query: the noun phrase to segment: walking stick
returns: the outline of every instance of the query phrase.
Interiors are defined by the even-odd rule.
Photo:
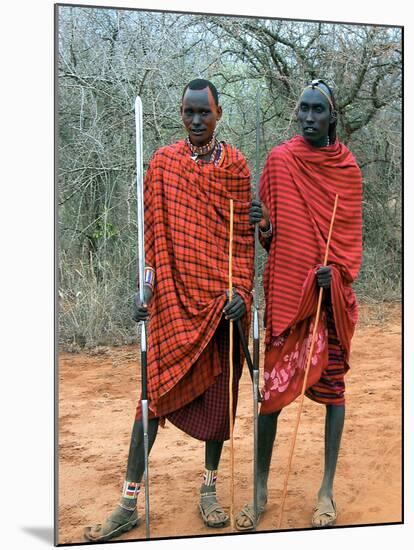
[[[229,415],[230,437],[230,470],[231,474],[230,479],[231,483],[230,492],[231,501],[230,502],[230,520],[232,529],[234,529],[234,457],[233,434],[233,425],[234,421],[233,416],[233,349],[233,322],[231,319],[229,322]],[[228,289],[230,302],[233,295],[232,267],[233,257],[233,199],[230,199],[230,226],[229,249],[229,287]]]
[[[320,287],[319,292],[315,322],[312,334],[310,347],[306,365],[303,383],[300,398],[300,402],[290,452],[287,472],[285,478],[281,506],[280,511],[278,528],[280,529],[282,524],[283,514],[287,491],[288,482],[296,440],[304,399],[308,376],[314,345],[317,328],[318,326],[323,294],[323,287]],[[329,252],[329,248],[338,200],[338,195],[336,195],[326,246],[324,261],[323,265],[326,266]]]
[[[143,137],[142,114],[142,102],[138,95],[135,101],[136,144],[137,187],[137,210],[138,232],[138,258],[139,290],[140,304],[144,305],[144,279],[145,259],[144,236],[144,208],[143,185]],[[141,379],[142,387],[141,402],[144,444],[144,467],[145,489],[145,509],[146,531],[146,539],[150,538],[149,471],[148,457],[149,453],[148,424],[147,374],[147,344],[146,321],[140,321],[138,329],[140,333],[141,355]]]

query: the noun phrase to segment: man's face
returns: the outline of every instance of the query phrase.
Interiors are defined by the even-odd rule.
[[[217,121],[221,118],[222,112],[221,107],[216,105],[210,89],[207,87],[203,90],[195,90],[187,89],[184,95],[180,111],[183,123],[189,135],[190,140],[194,145],[199,146],[207,144],[211,139],[216,126]]]
[[[331,121],[330,105],[326,97],[316,89],[309,88],[305,90],[300,99],[297,116],[303,136],[311,145],[320,146],[325,144],[329,129],[329,125]]]

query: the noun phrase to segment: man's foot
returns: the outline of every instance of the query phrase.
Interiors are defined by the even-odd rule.
[[[324,496],[318,496],[318,502],[313,511],[312,522],[312,526],[318,528],[331,526],[335,524],[337,517],[337,511],[335,502],[332,497]]]
[[[237,530],[242,531],[246,531],[254,529],[257,525],[261,516],[265,509],[266,502],[262,503],[258,503],[257,508],[257,514],[256,525],[255,522],[255,518],[254,507],[253,503],[246,504],[237,515],[235,519],[235,526]]]
[[[214,528],[223,527],[229,522],[229,516],[226,514],[217,500],[215,487],[202,486],[200,493],[199,510],[204,523],[208,527],[212,527]]]
[[[257,511],[256,526],[255,523],[254,504],[252,502],[244,506],[237,515],[235,519],[235,526],[238,531],[246,531],[254,529],[257,525],[262,514],[265,510],[267,502],[267,480],[259,477],[259,484],[257,490]]]
[[[139,523],[139,520],[136,507],[134,510],[130,511],[118,506],[112,514],[105,520],[104,524],[99,524],[84,528],[84,536],[88,541],[97,542],[105,542],[119,536],[124,533],[129,531]]]

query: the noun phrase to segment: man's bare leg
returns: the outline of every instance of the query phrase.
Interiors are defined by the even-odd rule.
[[[313,526],[320,527],[333,524],[336,518],[336,511],[333,496],[333,484],[338,458],[345,417],[345,405],[336,406],[332,405],[326,405],[325,430],[325,457],[324,474],[321,486],[318,493],[318,504],[312,519]]]
[[[207,526],[214,527],[222,527],[227,524],[229,518],[218,503],[216,495],[216,490],[215,475],[218,469],[219,464],[223,447],[223,441],[206,441],[205,446],[205,479],[200,488],[200,510],[202,514],[204,522]]]
[[[137,495],[133,498],[121,495],[120,503],[110,515],[103,524],[99,524],[92,527],[87,527],[84,532],[86,539],[93,541],[105,541],[118,536],[123,533],[128,531],[137,524]],[[140,484],[142,479],[145,468],[144,449],[143,426],[141,420],[135,420],[132,431],[125,482],[133,484],[136,483]],[[156,438],[159,422],[159,418],[149,420],[148,431],[149,450],[150,452]]]
[[[277,421],[281,410],[267,415],[260,414],[258,418],[258,477],[257,481],[258,499],[258,511],[259,515],[263,510],[267,502],[267,498],[268,490],[267,486],[274,443],[277,431]],[[254,511],[253,507],[253,503],[249,503],[236,517],[236,527],[240,530],[248,530],[253,528],[253,524],[252,520]]]

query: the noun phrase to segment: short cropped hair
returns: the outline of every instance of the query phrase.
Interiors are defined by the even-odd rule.
[[[216,88],[213,83],[207,80],[203,79],[194,79],[187,84],[184,88],[182,96],[182,101],[187,90],[187,89],[194,90],[202,90],[208,87],[211,91],[216,105],[218,106],[219,102],[218,93]]]

